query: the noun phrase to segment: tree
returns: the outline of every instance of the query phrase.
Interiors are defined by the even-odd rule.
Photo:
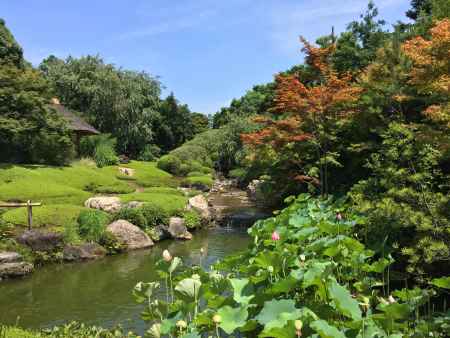
[[[351,82],[352,78],[350,74],[340,75],[331,67],[330,59],[335,49],[334,44],[324,48],[314,47],[302,38],[307,65],[319,73],[315,84],[307,86],[296,75],[279,75],[276,79],[277,87],[272,111],[276,117],[261,117],[254,120],[264,125],[262,129],[254,133],[242,134],[243,142],[256,148],[261,147],[265,149],[268,145],[280,153],[293,148],[293,144],[300,142],[306,142],[314,148],[316,158],[315,165],[306,171],[302,167],[293,177],[300,182],[307,182],[320,186],[321,193],[325,195],[328,193],[328,165],[340,166],[338,159],[339,155],[333,149],[337,131],[346,118],[356,112],[354,104],[360,95],[361,89]],[[300,158],[297,163],[301,166],[302,162]]]
[[[0,25],[0,149],[0,161],[9,162],[17,162],[63,164],[70,160],[73,154],[73,145],[65,121],[47,106],[50,98],[50,93],[48,84],[38,71],[34,70],[23,58],[22,50],[6,27],[2,19]]]
[[[192,113],[191,116],[192,123],[193,129],[193,134],[195,135],[201,133],[205,131],[209,128],[209,120],[208,116],[205,115],[200,113]]]
[[[424,116],[434,123],[439,124],[447,131],[450,127],[450,64],[449,60],[450,40],[450,19],[445,19],[436,23],[434,27],[430,29],[430,38],[428,39],[418,36],[404,43],[402,47],[403,51],[412,61],[412,65],[409,76],[409,83],[417,89],[418,94],[424,96],[428,105],[423,112]]]
[[[417,20],[421,14],[428,14],[429,16],[430,12],[431,14],[432,4],[430,0],[412,0],[411,3],[411,7],[413,7],[406,12],[406,16],[413,20]]]
[[[82,112],[91,123],[102,132],[111,134],[118,139],[117,147],[119,151],[135,157],[144,150],[146,146],[154,143],[153,138],[154,134],[153,130],[154,114],[159,108],[160,82],[145,72],[129,71],[117,68],[110,64],[106,64],[99,56],[88,56],[77,59],[72,57],[63,60],[50,56],[40,64],[40,69],[53,86],[53,91],[65,105],[74,110]]]

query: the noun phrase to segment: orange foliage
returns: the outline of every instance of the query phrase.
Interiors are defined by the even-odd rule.
[[[430,31],[431,38],[427,40],[419,36],[412,39],[404,43],[402,47],[403,51],[412,60],[412,68],[410,74],[410,83],[417,86],[421,93],[427,95],[432,94],[434,95],[439,94],[443,103],[439,105],[435,104],[431,105],[424,111],[424,115],[432,121],[438,123],[442,124],[450,128],[450,106],[449,102],[450,92],[450,19],[444,19],[437,22]]]
[[[276,93],[272,112],[288,117],[278,120],[258,117],[255,121],[262,123],[265,127],[258,132],[242,135],[243,143],[254,145],[268,144],[279,147],[287,143],[304,141],[319,137],[313,131],[305,132],[305,123],[314,124],[326,123],[326,120],[346,117],[354,111],[346,104],[354,102],[358,99],[361,89],[351,82],[352,78],[350,74],[338,75],[329,65],[329,59],[335,48],[334,44],[326,48],[314,47],[301,37],[304,46],[303,50],[306,54],[306,63],[318,71],[321,81],[315,86],[307,86],[295,75],[277,75],[276,80]]]

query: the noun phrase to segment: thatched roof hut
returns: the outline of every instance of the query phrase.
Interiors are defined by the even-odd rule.
[[[100,134],[100,132],[93,127],[80,117],[67,109],[65,106],[61,105],[58,99],[53,98],[51,102],[50,107],[52,108],[61,116],[67,121],[68,126],[74,133],[80,137],[90,135]]]

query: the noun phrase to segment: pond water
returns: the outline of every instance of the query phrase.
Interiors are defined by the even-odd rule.
[[[244,250],[249,242],[249,238],[244,227],[218,228],[200,230],[194,233],[194,239],[186,242],[168,240],[157,244],[153,248],[110,257],[95,261],[82,263],[51,265],[38,269],[30,276],[20,280],[11,280],[0,283],[0,324],[14,324],[18,322],[20,326],[28,328],[43,328],[61,324],[73,320],[104,327],[111,327],[119,324],[126,328],[141,334],[149,327],[140,318],[142,306],[135,302],[131,291],[138,281],[156,281],[155,262],[160,259],[163,250],[167,248],[173,255],[181,257],[186,265],[199,264],[201,247],[205,249],[205,256],[202,260],[202,265],[207,266],[228,255]]]

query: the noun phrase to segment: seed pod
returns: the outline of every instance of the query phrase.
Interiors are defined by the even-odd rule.
[[[184,320],[180,320],[176,322],[176,326],[181,329],[183,329],[187,328],[187,324]]]
[[[295,323],[295,327],[297,331],[301,331],[301,330],[303,326],[303,324],[301,320],[295,320],[294,325]]]
[[[222,319],[220,315],[216,314],[215,314],[212,319],[213,321],[216,325],[220,324]]]

